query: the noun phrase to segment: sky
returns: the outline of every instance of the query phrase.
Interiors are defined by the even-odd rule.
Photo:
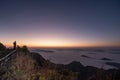
[[[0,42],[4,43],[7,46],[11,46],[13,42],[13,41],[17,41],[18,45],[26,45],[30,47],[85,47],[92,46],[90,47],[97,46],[120,46],[120,1],[118,0],[0,0]]]

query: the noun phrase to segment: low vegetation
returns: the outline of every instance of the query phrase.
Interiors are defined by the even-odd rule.
[[[85,67],[79,62],[75,62],[75,60],[73,63],[66,65],[55,64],[49,61],[50,60],[45,60],[42,56],[37,54],[38,53],[30,53],[26,46],[22,46],[24,47],[18,47],[15,55],[11,57],[13,58],[9,60],[4,66],[0,66],[0,80],[120,80],[119,73],[118,71],[118,74],[116,70],[111,70],[105,71],[104,69],[100,69],[92,67],[89,66]]]
[[[50,63],[50,62],[46,60],[46,64],[45,62],[43,66],[39,66],[38,64],[40,64],[35,61],[37,60],[34,60],[32,55],[30,53],[26,46],[21,47],[23,48],[18,47],[17,49],[17,53],[10,62],[10,63],[7,64],[8,67],[6,69],[6,66],[2,67],[0,71],[1,75],[0,76],[0,80],[77,80],[77,73],[73,72],[71,72],[65,69],[61,70],[57,70],[53,65],[53,63]]]

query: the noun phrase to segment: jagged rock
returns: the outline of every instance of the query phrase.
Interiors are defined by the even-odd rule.
[[[85,55],[81,55],[81,57],[90,58],[92,57],[90,57]]]
[[[106,58],[102,58],[99,60],[103,60],[110,61],[113,59]]]
[[[0,44],[0,51],[2,51],[6,49],[6,48],[1,42]]]
[[[70,70],[75,72],[79,72],[83,70],[84,67],[80,62],[74,61],[69,64],[65,65],[66,68]]]

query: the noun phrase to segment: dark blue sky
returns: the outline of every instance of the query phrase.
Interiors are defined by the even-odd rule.
[[[25,44],[31,46],[120,46],[120,1],[118,0],[0,0],[0,38],[3,43],[7,43],[9,45],[12,41],[16,40],[18,41],[20,45]]]

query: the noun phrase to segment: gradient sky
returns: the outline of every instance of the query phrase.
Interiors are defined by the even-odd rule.
[[[65,46],[63,47],[68,47],[73,46],[71,47],[86,46],[120,46],[120,0],[0,0],[0,42],[1,42],[9,46],[13,44],[11,43],[16,40],[17,41],[19,45],[23,45],[34,46],[39,47],[37,46],[46,47],[56,47],[54,46],[60,47]]]

